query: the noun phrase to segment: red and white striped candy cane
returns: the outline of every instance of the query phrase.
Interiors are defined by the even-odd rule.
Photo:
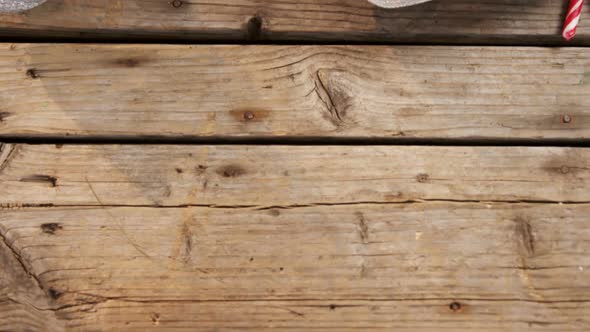
[[[563,30],[562,34],[564,39],[568,41],[572,39],[575,36],[577,28],[581,15],[584,0],[570,0],[570,3]]]

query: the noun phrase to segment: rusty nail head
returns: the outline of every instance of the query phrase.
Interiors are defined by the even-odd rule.
[[[179,0],[175,0],[172,2],[172,6],[176,8],[180,8],[183,4],[183,1]]]
[[[250,111],[246,111],[243,116],[245,120],[253,120],[255,117],[254,113]]]
[[[565,123],[571,123],[572,121],[572,117],[569,115],[564,115],[562,118],[562,122]]]

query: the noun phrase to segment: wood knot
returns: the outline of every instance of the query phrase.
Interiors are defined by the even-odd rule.
[[[560,168],[560,172],[563,174],[568,174],[570,171],[569,167],[565,166],[563,166]]]
[[[238,165],[228,165],[217,169],[216,173],[221,176],[227,178],[233,178],[241,176],[245,174],[246,174],[246,170],[242,167]]]
[[[341,73],[328,71],[320,69],[316,73],[315,88],[314,90],[321,103],[323,103],[327,112],[323,116],[338,127],[344,125],[345,119],[348,111],[351,107],[354,99],[351,95],[348,87],[343,82],[342,78],[340,77]]]
[[[142,58],[121,58],[123,59],[118,59],[114,61],[115,64],[119,66],[130,68],[138,67],[139,66],[143,63],[147,61],[148,61],[148,59]]]
[[[159,325],[160,318],[160,314],[158,313],[152,313],[151,316],[152,323],[155,325]]]
[[[33,79],[37,79],[41,77],[40,76],[37,69],[33,68],[26,70],[26,74],[29,78]]]
[[[424,173],[423,173],[416,175],[416,180],[420,183],[425,183],[429,181],[429,175]]]
[[[42,232],[47,234],[54,235],[58,230],[62,230],[63,228],[63,226],[61,224],[57,223],[45,223],[41,225],[41,228]]]

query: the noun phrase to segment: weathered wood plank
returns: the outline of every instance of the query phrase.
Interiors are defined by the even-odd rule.
[[[46,331],[51,332],[64,331],[64,324],[59,322],[54,312],[48,309],[52,305],[48,299],[45,292],[40,288],[37,282],[30,274],[29,263],[24,261],[20,255],[18,250],[14,248],[8,239],[4,237],[4,232],[0,232],[0,331]]]
[[[560,31],[567,5],[566,1],[538,0],[532,2],[517,0],[492,0],[484,1],[462,0],[438,0],[418,6],[395,10],[385,10],[374,7],[364,0],[323,0],[303,1],[281,0],[266,1],[258,0],[211,0],[204,2],[157,0],[136,0],[126,1],[104,0],[53,0],[25,14],[0,15],[0,33],[4,36],[58,37],[123,39],[134,38],[202,40],[267,40],[272,41],[303,40],[446,43],[498,43],[547,45],[561,43]],[[590,28],[583,24],[574,43],[587,45],[590,41]]]
[[[48,294],[51,304],[45,309],[55,312],[69,331],[101,331],[167,328],[171,330],[302,329],[352,331],[359,329],[417,331],[466,330],[489,331],[587,331],[589,327],[590,280],[586,275],[590,266],[590,225],[587,221],[590,205],[428,202],[409,204],[374,204],[281,208],[262,210],[250,208],[171,208],[125,207],[0,209],[0,232],[27,264]]]
[[[477,201],[515,201],[590,202],[590,149],[577,148],[515,147],[435,147],[389,146],[197,146],[162,145],[9,145],[2,146],[0,157],[0,203],[4,205],[50,204],[59,205],[145,205],[154,206],[210,205],[242,206],[305,205],[371,202],[380,203],[428,200]]]
[[[226,46],[1,44],[0,49],[0,136],[132,137],[144,136],[167,137],[308,137],[313,138],[354,137],[422,139],[590,139],[590,50],[583,48],[558,49],[538,48],[454,47],[318,46]]]

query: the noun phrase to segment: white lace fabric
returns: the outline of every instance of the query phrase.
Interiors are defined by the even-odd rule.
[[[0,12],[17,12],[27,10],[35,7],[45,2],[47,0],[0,0]]]
[[[431,0],[367,0],[370,2],[380,7],[387,8],[396,8],[414,5],[430,1]]]

